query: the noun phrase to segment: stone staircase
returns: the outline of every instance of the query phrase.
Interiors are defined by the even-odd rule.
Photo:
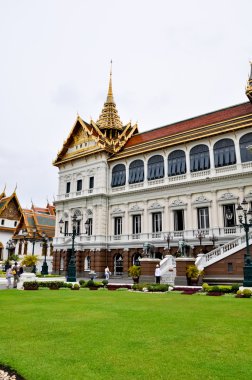
[[[229,256],[237,252],[246,247],[246,235],[243,235],[233,240],[228,243],[217,248],[205,254],[199,254],[195,262],[195,265],[201,270]],[[249,243],[251,246],[252,242],[252,232],[249,232]]]
[[[166,255],[164,259],[160,262],[161,282],[162,283],[173,285],[174,285],[175,278],[176,274],[176,263],[175,258],[171,255]]]

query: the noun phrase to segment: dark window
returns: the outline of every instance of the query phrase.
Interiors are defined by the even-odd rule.
[[[3,218],[1,221],[1,225],[3,226],[5,224],[5,220]]]
[[[77,220],[76,225],[76,235],[80,235],[81,231],[80,230],[80,220]]]
[[[138,266],[140,266],[140,262],[139,260],[141,259],[141,255],[137,253],[133,255],[132,260],[132,264]]]
[[[209,211],[208,207],[203,207],[205,208],[198,208],[198,229],[204,229],[209,228]]]
[[[174,212],[174,230],[177,231],[183,231],[184,229],[184,210],[177,210],[175,211]]]
[[[114,235],[121,235],[122,233],[122,217],[115,217],[114,220]]]
[[[144,164],[142,160],[136,160],[132,162],[129,167],[129,184],[137,183],[145,181],[144,180]]]
[[[77,191],[81,191],[82,189],[82,180],[80,179],[78,180],[77,181]]]
[[[64,233],[65,235],[68,234],[68,221],[65,221],[64,224]]]
[[[14,224],[15,228],[17,225],[17,221],[15,221]]]
[[[162,178],[164,177],[164,160],[162,156],[160,155],[155,155],[148,160],[148,180],[152,180]]]
[[[141,215],[133,215],[133,234],[137,234],[141,233]]]
[[[252,152],[251,152],[246,148],[251,145],[252,145],[252,133],[249,133],[241,137],[240,142],[240,148],[241,162],[245,162],[252,161]]]
[[[220,140],[214,144],[214,159],[215,167],[219,167],[231,165],[236,163],[236,159],[235,148],[233,140],[229,139],[224,139]]]
[[[156,212],[158,213],[153,213],[152,216],[152,232],[154,233],[161,232],[162,230],[162,216],[161,212]]]
[[[92,218],[88,218],[87,223],[88,221],[87,235],[90,236],[91,236],[93,231],[92,232],[93,226],[93,220]]]
[[[114,259],[114,273],[120,275],[123,273],[123,259],[121,255],[119,254],[117,254]]]
[[[89,189],[93,189],[94,187],[94,177],[89,177]]]
[[[233,271],[233,263],[229,262],[228,265],[228,273],[232,273]]]
[[[171,152],[168,157],[168,176],[172,176],[184,174],[186,173],[186,161],[185,152],[181,150],[176,150],[172,152]]]
[[[201,144],[192,148],[190,152],[190,170],[191,172],[205,170],[210,168],[210,164],[209,151],[208,147],[205,145]]]
[[[223,206],[224,225],[224,227],[234,227],[236,224],[236,212],[235,205],[233,204],[228,204]]]
[[[112,179],[111,186],[114,187],[121,186],[125,185],[126,177],[125,165],[121,164],[119,164],[115,166],[112,171]]]
[[[71,184],[72,183],[68,182],[66,184],[66,193],[70,193],[70,190]]]

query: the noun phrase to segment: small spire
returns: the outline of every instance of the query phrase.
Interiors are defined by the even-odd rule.
[[[246,90],[246,94],[251,103],[252,103],[252,62],[250,61],[251,70],[249,78],[247,82]]]
[[[110,75],[109,86],[107,98],[107,103],[113,103],[114,101],[113,97],[112,84],[112,59],[110,62]]]

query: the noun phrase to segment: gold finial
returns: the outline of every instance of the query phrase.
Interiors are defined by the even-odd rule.
[[[17,189],[17,182],[16,185],[13,193],[15,193]]]
[[[114,102],[113,98],[112,83],[112,59],[110,62],[111,66],[110,67],[110,75],[109,86],[107,98],[107,103],[112,103]]]

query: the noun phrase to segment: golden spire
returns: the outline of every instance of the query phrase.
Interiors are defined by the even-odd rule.
[[[96,123],[100,130],[109,129],[121,130],[123,129],[123,125],[121,121],[117,111],[115,102],[114,101],[112,87],[112,61],[111,59],[110,75],[108,92],[106,101],[103,108],[98,120]]]
[[[250,62],[251,70],[249,78],[247,82],[246,90],[246,94],[252,104],[252,62]]]

